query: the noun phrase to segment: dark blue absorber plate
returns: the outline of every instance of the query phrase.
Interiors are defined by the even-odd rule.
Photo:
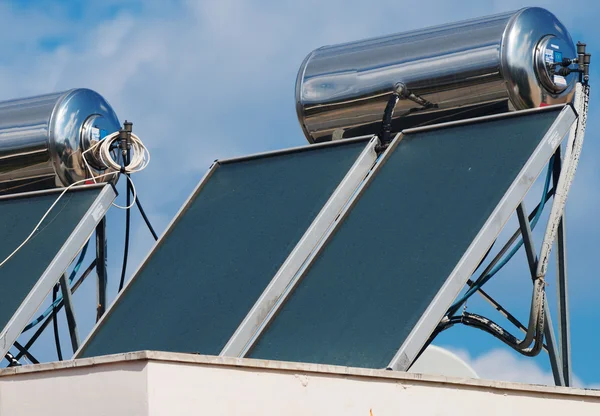
[[[560,109],[522,116],[407,134],[381,168],[279,312],[251,350],[249,356],[254,358],[375,368],[383,368],[387,366],[434,298],[557,117]]]
[[[218,164],[213,173],[199,189],[146,261],[77,356],[86,357],[141,350],[154,350],[218,355],[236,329],[365,147],[369,140],[363,140],[322,147],[315,147]]]
[[[90,187],[70,190],[62,197],[32,238],[5,264],[0,269],[0,280],[3,290],[3,295],[0,304],[0,328],[4,328],[18,308],[56,256],[100,194],[102,187]],[[0,199],[0,263],[8,256],[24,241],[60,194],[62,190]],[[59,271],[55,278],[58,279],[63,271]]]

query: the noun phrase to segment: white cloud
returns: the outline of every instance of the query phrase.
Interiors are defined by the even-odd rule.
[[[539,366],[534,359],[520,356],[505,349],[493,349],[477,356],[473,356],[463,349],[457,349],[453,347],[444,347],[457,355],[473,368],[481,379],[515,382],[530,384],[554,385],[554,379],[551,371],[546,370]],[[573,375],[573,387],[579,387],[598,388],[598,386],[592,385],[585,386],[581,379]]]

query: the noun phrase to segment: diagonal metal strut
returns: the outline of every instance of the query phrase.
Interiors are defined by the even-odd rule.
[[[561,359],[556,348],[556,341],[553,329],[548,303],[544,300],[544,313],[545,317],[544,333],[553,374],[556,386],[565,386],[565,381],[563,376]],[[538,261],[534,246],[530,224],[527,218],[525,207],[523,201],[517,208],[517,214],[529,266],[532,279],[536,278],[537,263]]]

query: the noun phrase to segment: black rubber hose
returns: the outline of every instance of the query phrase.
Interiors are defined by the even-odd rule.
[[[55,343],[58,360],[59,361],[63,360],[59,334],[58,319],[53,319],[53,326]],[[57,283],[53,288],[52,295],[52,300],[53,304],[56,300],[59,287]],[[56,307],[53,307],[53,315],[57,316],[56,315]]]
[[[61,301],[57,303],[56,307],[48,317],[42,323],[38,328],[34,334],[29,340],[23,348],[26,352],[37,340],[50,323],[56,319],[57,314],[63,306],[64,300],[61,299]],[[96,259],[94,259],[82,275],[76,282],[71,289],[73,294],[85,280],[89,275],[96,265]],[[19,360],[25,355],[23,352],[19,352],[19,353],[15,359]]]
[[[126,214],[125,237],[122,270],[121,276],[119,284],[118,291],[119,292],[121,291],[124,285],[125,278],[128,259],[129,244],[130,232],[130,209],[126,209]],[[128,208],[131,203],[131,184],[128,173],[126,173],[127,177],[126,192],[126,205]],[[125,165],[129,164],[130,156],[130,150],[127,150],[124,163]]]
[[[399,96],[397,92],[393,92],[388,101],[384,113],[382,123],[382,128],[380,136],[382,146],[387,145],[391,140],[390,138],[391,136],[392,120],[395,107],[399,99]]]
[[[490,334],[521,354],[529,357],[537,356],[542,349],[543,345],[543,329],[544,325],[543,316],[543,309],[538,318],[538,326],[536,329],[535,341],[532,348],[524,349],[520,349],[516,346],[521,342],[514,336],[491,320],[476,314],[465,313],[461,318],[460,322],[465,325],[474,327],[482,330]]]
[[[139,210],[139,211],[143,218],[148,228],[152,235],[156,242],[158,240],[158,236],[155,231],[150,222],[142,206],[140,201],[139,196],[136,196],[136,204]]]

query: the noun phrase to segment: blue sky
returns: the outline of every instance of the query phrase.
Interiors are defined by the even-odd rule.
[[[463,1],[459,2],[429,1],[425,14],[413,1],[382,0],[374,7],[366,1],[270,1],[214,0],[190,1],[123,0],[85,1],[0,1],[0,100],[84,86],[100,92],[112,105],[121,119],[134,120],[134,129],[153,153],[150,168],[135,177],[136,186],[153,223],[162,231],[214,159],[306,144],[295,115],[294,86],[297,69],[307,53],[320,46],[402,31],[536,5],[548,8],[564,22],[575,40],[586,40],[592,53],[596,56],[598,33],[594,19],[600,7],[593,1],[574,1],[567,7],[561,1]],[[595,100],[597,94],[593,89],[587,137],[580,166],[568,205],[568,227],[573,363],[580,384],[600,385],[600,366],[594,346],[600,341],[599,333],[592,329],[600,316],[597,299],[600,287],[595,260],[600,249],[600,221],[595,213],[600,202],[597,127]],[[546,355],[534,360],[521,358],[488,335],[469,328],[455,328],[442,335],[436,343],[456,349],[471,362],[482,375],[513,380],[550,382]],[[488,290],[524,320],[529,306],[530,284],[523,252],[489,284]],[[123,212],[114,210],[109,215],[110,292],[113,297],[121,259]],[[75,296],[81,331],[86,334],[93,324],[95,283],[91,278]],[[152,246],[152,240],[135,213],[130,274]],[[55,359],[51,337],[47,334],[32,351],[43,360]],[[469,310],[495,316],[493,310],[477,298],[469,302]],[[556,287],[550,277],[549,298],[554,303]],[[527,201],[532,208],[540,190],[538,186]],[[63,348],[68,351],[68,338],[64,336]],[[592,80],[599,74],[592,64]]]

